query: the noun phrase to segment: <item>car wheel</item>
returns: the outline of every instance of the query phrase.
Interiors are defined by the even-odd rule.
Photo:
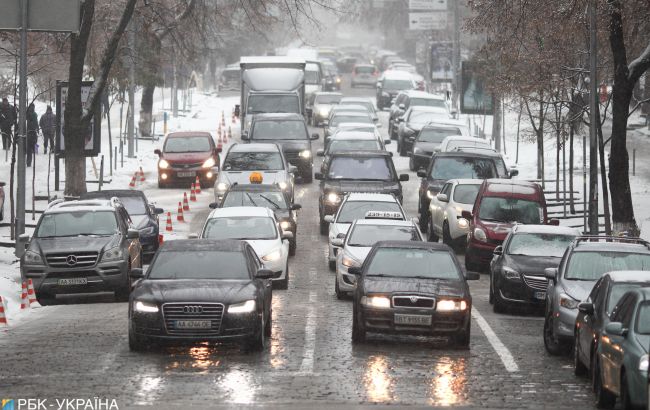
[[[622,370],[620,390],[620,401],[622,409],[627,410],[632,410],[636,408],[632,402],[630,397],[629,390],[629,385],[627,377],[625,370]]]
[[[246,350],[256,352],[264,350],[266,344],[265,325],[266,327],[265,321],[263,315],[262,316],[258,331],[252,337],[248,342],[246,346]]]
[[[145,338],[141,336],[136,335],[130,328],[128,332],[128,337],[129,349],[130,351],[139,352],[144,351],[147,343]]]
[[[364,343],[366,339],[366,332],[365,328],[362,323],[359,322],[357,313],[356,308],[353,307],[353,313],[352,336],[352,343]]]
[[[493,311],[496,313],[506,313],[507,309],[506,303],[502,298],[499,291],[495,288],[493,292]]]
[[[435,232],[432,224],[432,220],[433,219],[429,218],[429,222],[427,225],[427,233],[428,231],[427,237],[427,241],[436,243],[439,242],[439,238],[437,234]]]
[[[595,368],[593,384],[596,398],[596,404],[598,408],[607,409],[613,408],[616,400],[616,396],[612,393],[608,391],[603,387],[600,372],[599,362],[596,358],[595,363]]]
[[[398,143],[398,146],[399,154],[401,157],[405,157],[407,156],[407,152],[405,147],[403,143],[401,144]],[[399,142],[399,139],[398,140]]]
[[[469,323],[464,330],[460,331],[454,336],[453,340],[455,344],[458,349],[467,350],[469,349],[470,338],[471,334],[471,323]]]
[[[414,156],[410,156],[409,161],[409,170],[412,171],[416,171],[415,164],[413,157]]]
[[[327,235],[329,231],[329,223],[322,220],[320,222],[320,234],[323,235]]]
[[[288,289],[289,277],[289,269],[288,262],[285,268],[286,275],[285,273],[285,279],[276,282],[277,286],[275,287],[280,290],[284,290]]]
[[[290,240],[289,243],[289,255],[291,256],[295,256],[297,245],[296,240],[294,235],[294,239]]]
[[[445,221],[443,225],[443,235],[442,240],[443,238],[443,243],[448,245],[449,246],[453,249],[454,249],[454,243],[451,237],[450,232],[448,221]]]
[[[561,342],[555,338],[553,331],[553,321],[552,314],[547,314],[544,322],[543,333],[544,344],[546,349],[548,353],[555,356],[563,353],[566,348],[565,343]],[[495,291],[495,307],[496,305],[498,296]]]
[[[266,338],[267,336],[269,339],[272,335],[272,309],[269,313],[269,317],[266,323],[265,322],[264,332]]]
[[[342,300],[344,299],[344,295],[343,294],[340,290],[338,278],[338,275],[336,275],[335,278],[335,293],[338,300]]]
[[[132,266],[131,260],[129,260],[127,268],[127,277],[126,284],[120,289],[115,291],[115,299],[119,302],[128,302],[129,298],[132,288],[132,280],[130,274],[131,274]]]
[[[2,209],[0,209],[0,221],[4,220],[4,210]],[[4,204],[1,205],[4,206]]]
[[[489,304],[494,304],[494,297],[493,278],[493,274],[490,270],[490,277],[489,296]]]
[[[421,232],[426,233],[428,228],[430,217],[427,212],[423,212],[420,214],[419,223],[419,227],[421,231]]]
[[[575,376],[586,376],[588,371],[587,367],[583,364],[580,358],[580,343],[578,342],[579,338],[579,334],[577,329],[575,329],[574,334],[575,334],[574,343],[574,350],[573,354],[574,364],[574,372]]]
[[[336,269],[336,261],[328,261],[328,265],[330,270],[333,271],[337,270]]]

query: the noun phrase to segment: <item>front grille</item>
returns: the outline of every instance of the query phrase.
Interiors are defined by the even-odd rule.
[[[47,264],[52,267],[78,268],[94,266],[97,262],[99,254],[98,252],[77,252],[75,253],[57,253],[47,254],[46,257]]]
[[[402,296],[393,296],[393,307],[416,308],[433,308],[435,302],[433,298],[421,296],[413,295],[406,295]]]
[[[189,302],[185,303],[169,303],[163,304],[163,318],[167,333],[174,335],[214,335],[219,334],[224,310],[224,305],[219,303],[194,303]],[[211,327],[203,329],[180,329],[176,328],[176,320],[211,320]],[[187,307],[197,307],[201,309],[201,313],[185,313]]]
[[[180,170],[200,167],[204,164],[201,162],[197,163],[181,164],[172,163],[170,164],[173,169],[180,169]]]
[[[548,283],[548,279],[544,277],[540,276],[535,276],[523,275],[524,282],[531,288],[539,290],[546,290],[547,288]]]

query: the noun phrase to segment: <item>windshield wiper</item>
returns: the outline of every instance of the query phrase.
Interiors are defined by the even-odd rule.
[[[249,193],[246,193],[246,195],[252,204],[257,207],[258,206],[256,202],[254,201]]]
[[[365,276],[372,277],[395,277],[394,275],[380,274],[368,274]]]
[[[260,195],[261,199],[262,198],[273,205],[274,207],[275,205],[275,209],[280,209],[280,206],[276,203],[270,199],[268,198],[264,195]]]
[[[491,218],[487,218],[479,217],[482,221],[495,222],[509,223],[507,222],[509,221],[502,220]]]

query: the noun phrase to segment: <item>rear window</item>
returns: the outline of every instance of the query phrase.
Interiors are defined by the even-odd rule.
[[[371,276],[412,277],[438,279],[451,279],[460,280],[461,276],[451,254],[446,251],[441,251],[429,249],[395,248],[381,248],[376,251],[365,275]]]
[[[516,222],[524,224],[539,224],[543,223],[543,210],[541,206],[538,202],[527,200],[508,197],[483,197],[480,204],[479,214],[479,218],[484,221],[497,222],[504,222],[509,223]]]
[[[239,81],[240,79],[240,70],[225,70],[227,71],[223,71],[221,76],[223,81]]]
[[[382,88],[389,90],[401,90],[412,89],[414,86],[412,81],[404,79],[405,80],[399,79],[384,79],[382,83]]]
[[[440,143],[447,137],[453,135],[461,135],[460,129],[456,127],[427,127],[422,129],[417,138],[417,140],[423,142]]]
[[[381,150],[381,148],[378,141],[374,140],[334,140],[330,142],[328,149],[328,153],[332,153],[346,151],[368,151]]]
[[[431,169],[430,178],[441,180],[460,179],[482,179],[497,178],[498,174],[493,161],[489,159],[469,157],[444,157],[440,158],[436,158]]]
[[[401,241],[420,241],[421,239],[415,227],[411,226],[379,225],[361,225],[357,224],[351,234],[347,245],[353,247],[370,247],[380,240]]]
[[[411,98],[410,102],[410,106],[424,106],[444,108],[446,109],[446,105],[444,100],[429,98]]]
[[[375,72],[375,68],[370,66],[360,66],[356,67],[355,68],[355,74],[372,74]]]
[[[464,184],[460,185],[457,185],[454,192],[453,197],[454,202],[465,204],[474,204],[477,195],[480,188],[480,184]]]
[[[212,146],[210,142],[211,137],[205,136],[192,136],[190,137],[172,137],[167,139],[164,146],[163,152],[168,153],[200,152],[207,152],[212,150]]]

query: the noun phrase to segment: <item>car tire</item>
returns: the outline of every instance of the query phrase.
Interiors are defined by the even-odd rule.
[[[443,243],[455,250],[454,242],[450,234],[450,230],[449,226],[448,221],[445,221],[443,225],[443,233],[442,237]]]
[[[428,213],[421,212],[423,213],[420,213],[419,222],[419,227],[421,232],[425,233],[428,231],[428,227],[430,218],[430,214],[429,216]]]
[[[285,273],[285,279],[276,282],[276,289],[282,290],[286,290],[288,289],[289,277],[289,269],[288,262],[285,268],[286,275]]]
[[[344,295],[340,290],[338,278],[338,275],[336,275],[335,278],[335,293],[338,300],[342,300],[344,299]]]
[[[328,264],[330,271],[335,271],[336,269],[336,261],[328,261]]]
[[[358,316],[356,309],[353,306],[353,313],[352,336],[352,342],[355,344],[364,343],[366,339],[366,332],[365,328],[362,323],[359,323]]]
[[[622,371],[621,378],[620,393],[619,397],[622,409],[627,410],[632,410],[638,407],[631,402],[631,398],[629,392],[629,384],[627,376],[624,368]]]
[[[575,329],[574,332],[575,335],[574,340],[573,358],[574,362],[574,375],[580,377],[586,376],[588,372],[587,368],[582,362],[580,358],[580,345],[578,341],[579,339],[579,334],[577,329]]]
[[[429,219],[429,223],[427,225],[427,241],[436,243],[439,242],[439,238],[437,234],[435,232],[432,225],[432,221],[430,217]]]
[[[468,350],[470,341],[471,333],[471,323],[469,323],[464,330],[460,331],[453,337],[453,341],[457,349]]]
[[[294,239],[290,240],[289,243],[289,255],[291,256],[295,256],[297,245],[296,240],[294,235]]]
[[[551,355],[556,356],[562,354],[566,349],[566,344],[558,340],[556,340],[553,334],[553,321],[552,314],[547,314],[544,321],[543,334],[543,338],[546,351]],[[496,304],[496,298],[497,296],[495,291],[495,306]]]
[[[329,231],[329,223],[322,220],[320,222],[320,234],[323,235],[327,235]]]
[[[145,338],[141,336],[136,335],[130,328],[128,334],[128,338],[129,350],[135,352],[141,352],[145,350],[147,343]]]
[[[265,337],[270,338],[272,335],[272,309],[269,313],[269,318],[265,324],[264,330],[265,336]]]
[[[612,393],[608,391],[603,387],[600,372],[600,366],[597,358],[594,362],[595,366],[594,378],[593,383],[594,391],[596,399],[596,407],[603,409],[610,409],[614,407],[616,400],[616,396]]]
[[[490,281],[489,292],[489,296],[488,300],[490,305],[493,305],[494,303],[494,297],[493,278],[492,274],[493,275],[492,271],[490,271]]]
[[[252,352],[257,352],[262,351],[266,348],[265,321],[263,315],[262,316],[261,322],[257,332],[252,336],[250,340],[248,340],[245,347],[247,351]]]
[[[407,153],[406,148],[405,148],[403,143],[401,144],[398,143],[398,148],[400,157],[406,157],[407,155]],[[399,138],[398,141],[399,143]]]
[[[0,209],[0,221],[4,220],[4,210],[2,209]],[[1,205],[4,206],[4,204]]]
[[[121,302],[128,302],[129,298],[132,288],[132,280],[130,276],[132,268],[131,260],[129,260],[127,270],[127,276],[126,285],[120,289],[115,291],[115,297],[116,301]]]

